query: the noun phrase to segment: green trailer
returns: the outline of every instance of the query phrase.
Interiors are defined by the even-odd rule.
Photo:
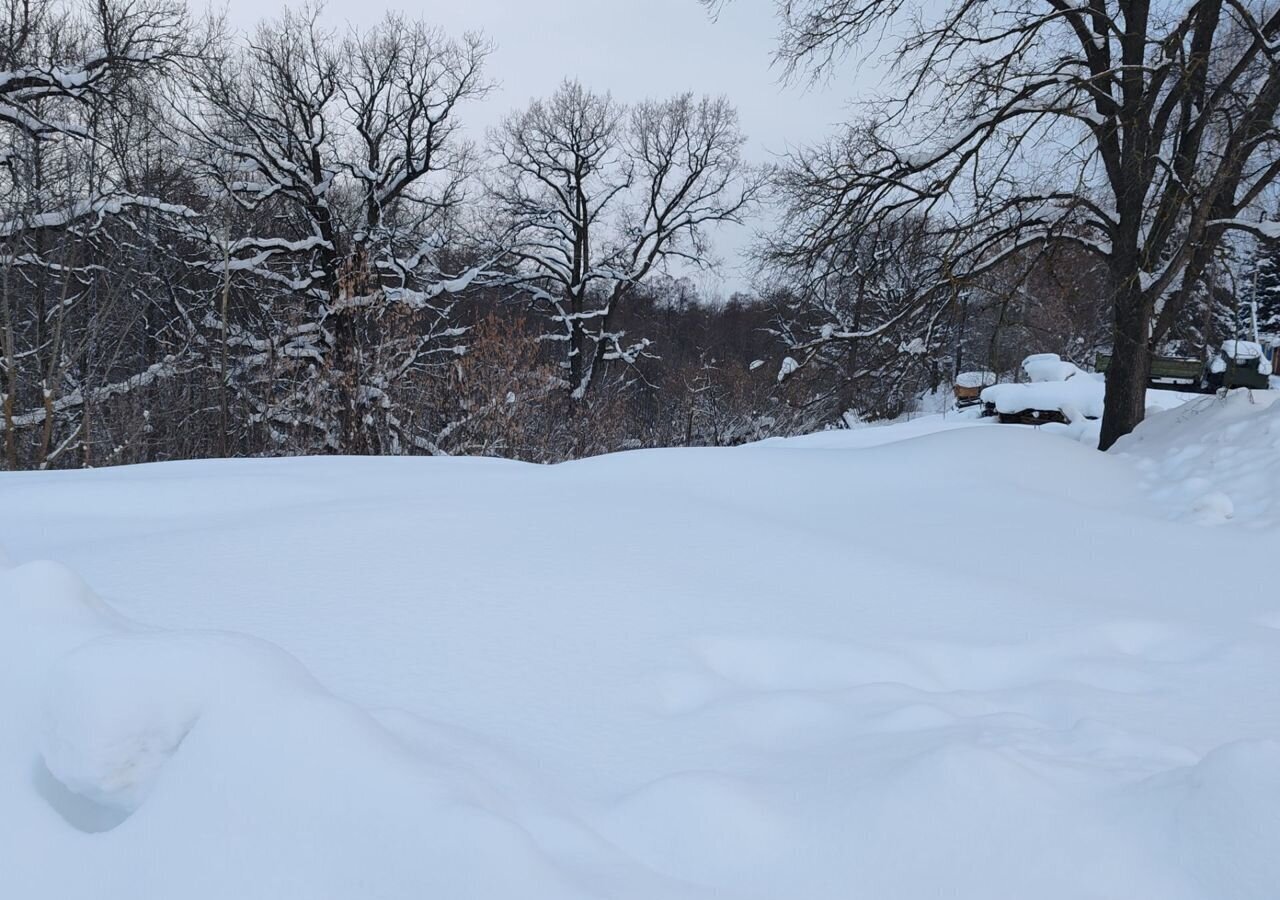
[[[1236,359],[1229,355],[1220,353],[1213,364],[1207,366],[1202,360],[1192,358],[1155,356],[1152,360],[1149,387],[1156,389],[1211,393],[1222,388],[1232,389],[1241,387],[1257,390],[1270,389],[1269,374],[1260,371],[1262,358]],[[1106,373],[1112,355],[1100,353],[1096,356],[1095,367],[1098,372]]]
[[[1193,358],[1156,356],[1152,360],[1148,386],[1155,389],[1197,392],[1206,390],[1206,367],[1202,360]],[[1110,354],[1098,353],[1095,362],[1095,370],[1101,373],[1106,373],[1112,358]]]

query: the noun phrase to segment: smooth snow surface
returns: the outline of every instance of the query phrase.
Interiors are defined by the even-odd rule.
[[[0,478],[0,896],[36,900],[375,900],[379,898],[770,898],[1270,900],[1280,884],[1280,598],[1274,587],[1280,406],[1242,391],[1159,413],[1109,455],[1072,440],[1073,429],[1006,427],[955,414],[739,448],[634,452],[552,467],[473,459],[327,459],[216,461]]]

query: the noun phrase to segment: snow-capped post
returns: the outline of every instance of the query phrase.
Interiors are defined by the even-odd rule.
[[[1180,1],[1158,9],[1148,0],[996,0],[939,5],[895,0],[798,0],[780,5],[783,24],[778,56],[790,73],[826,74],[849,52],[890,35],[897,44],[897,91],[873,103],[828,147],[798,154],[790,167],[792,177],[809,182],[813,208],[793,237],[799,247],[810,247],[911,215],[922,216],[938,241],[962,238],[957,274],[973,273],[1046,245],[1076,246],[1105,264],[1109,273],[1114,347],[1099,446],[1104,450],[1142,421],[1151,355],[1178,323],[1226,232],[1237,229],[1275,237],[1280,229],[1248,215],[1280,174],[1280,133],[1275,120],[1280,97],[1280,11],[1219,0]]]
[[[691,93],[625,107],[607,94],[595,94],[576,81],[565,81],[550,98],[534,101],[490,133],[490,146],[499,163],[490,180],[493,205],[516,236],[511,286],[545,316],[550,326],[543,339],[562,343],[566,393],[576,401],[586,397],[604,362],[615,360],[632,365],[648,348],[644,337],[629,337],[616,325],[617,314],[631,292],[654,272],[675,261],[696,267],[711,265],[705,231],[715,223],[739,223],[759,198],[765,174],[741,159],[742,136],[735,111],[724,98],[695,98]]]

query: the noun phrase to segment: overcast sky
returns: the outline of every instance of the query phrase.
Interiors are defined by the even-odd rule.
[[[478,133],[533,97],[549,95],[565,77],[576,77],[593,90],[608,91],[623,102],[664,96],[683,91],[727,95],[739,110],[750,157],[758,161],[820,137],[844,117],[852,91],[847,78],[817,88],[782,84],[770,61],[777,31],[773,0],[734,0],[713,21],[698,0],[466,0],[408,5],[380,0],[329,0],[325,15],[334,25],[374,23],[386,10],[395,9],[438,25],[454,36],[468,30],[482,31],[497,44],[487,68],[499,85],[488,100],[465,111],[466,120]],[[725,261],[722,284],[704,280],[702,288],[728,290],[745,285],[738,253],[751,237],[746,229],[723,230],[716,240]],[[226,0],[232,24],[244,30],[279,11],[285,4],[274,0]]]

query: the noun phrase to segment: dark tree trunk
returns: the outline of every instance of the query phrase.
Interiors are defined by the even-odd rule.
[[[377,443],[365,421],[366,405],[361,396],[364,365],[361,324],[362,307],[351,302],[367,297],[371,289],[367,260],[363,246],[357,246],[342,266],[334,295],[337,302],[346,301],[333,318],[334,367],[337,371],[338,415],[340,447],[337,452],[348,455],[369,455],[378,453]]]
[[[570,399],[577,399],[577,391],[581,388],[585,370],[584,365],[584,358],[586,350],[585,330],[580,319],[575,318],[571,323],[571,336],[569,344],[568,376]]]
[[[358,344],[359,338],[354,309],[345,309],[335,317],[333,332],[335,348],[335,367],[338,372],[337,384],[339,400],[338,415],[341,445],[336,452],[348,455],[366,455],[369,451],[365,438],[362,404],[358,401],[361,381],[361,362]]]
[[[1116,298],[1114,309],[1113,353],[1106,375],[1106,388],[1099,449],[1106,451],[1121,437],[1131,432],[1145,417],[1146,393],[1151,365],[1151,352],[1149,340],[1150,316],[1140,290],[1135,286],[1121,289],[1124,293]]]

